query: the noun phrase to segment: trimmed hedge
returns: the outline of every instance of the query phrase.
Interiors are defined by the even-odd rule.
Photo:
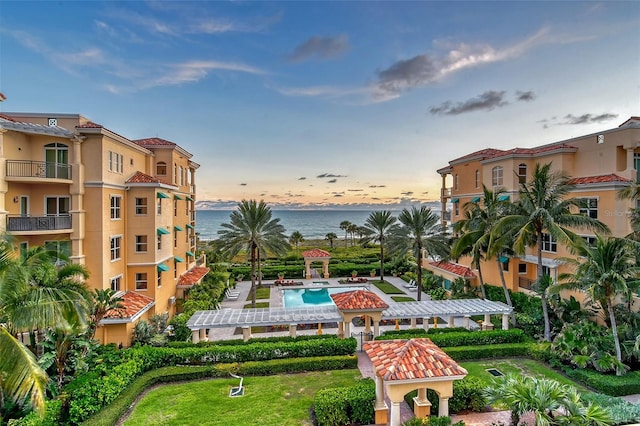
[[[571,378],[585,384],[599,392],[612,396],[620,396],[640,393],[640,371],[629,372],[623,376],[618,376],[599,373],[595,371],[586,369],[564,369],[565,373]]]
[[[327,334],[317,335],[313,335],[300,335],[295,337],[285,336],[262,337],[256,338],[252,338],[245,342],[245,340],[237,339],[214,341],[201,341],[196,344],[189,342],[176,341],[167,343],[169,348],[186,348],[210,346],[232,346],[245,345],[262,342],[269,342],[273,343],[280,342],[285,342],[287,343],[299,341],[314,340],[338,338],[333,334]]]
[[[460,331],[436,333],[427,333],[421,329],[416,329],[412,330],[401,330],[391,333],[386,333],[376,338],[376,340],[399,339],[407,339],[415,337],[427,337],[431,339],[433,343],[440,347],[451,347],[481,345],[488,345],[510,343],[520,343],[527,342],[529,339],[522,330],[518,329],[484,331],[480,332]],[[421,332],[416,330],[422,330]]]
[[[509,343],[507,344],[500,344],[481,346],[467,346],[443,348],[443,351],[449,355],[450,357],[459,362],[461,361],[496,358],[519,357],[527,357],[530,353],[531,343]]]
[[[318,391],[314,400],[314,410],[318,426],[340,426],[350,424],[372,424],[374,420],[375,412],[374,408],[375,404],[375,383],[370,379],[362,379],[355,386],[325,389]]]

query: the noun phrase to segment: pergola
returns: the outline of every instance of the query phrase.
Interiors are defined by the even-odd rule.
[[[329,252],[321,249],[316,248],[308,251],[301,252],[305,263],[305,279],[311,279],[311,263],[315,261],[321,261],[323,265],[323,277],[328,280],[329,276],[329,271],[328,269],[331,256]]]

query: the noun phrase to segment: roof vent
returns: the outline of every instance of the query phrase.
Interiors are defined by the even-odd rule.
[[[603,144],[604,142],[604,136],[605,135],[601,134],[597,136],[597,143],[599,144]]]

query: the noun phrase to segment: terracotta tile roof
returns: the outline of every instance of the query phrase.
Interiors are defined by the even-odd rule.
[[[313,258],[327,257],[331,257],[330,253],[326,251],[321,249],[315,248],[315,249],[307,251],[302,252],[302,256],[306,258],[308,257]]]
[[[11,117],[0,113],[0,118],[1,118],[8,121],[15,122],[16,122],[16,120],[12,118]]]
[[[492,148],[489,148],[481,150],[462,156],[450,161],[450,163],[463,161],[467,159],[471,159],[477,157],[480,159],[490,158],[500,153],[505,152],[500,150]]]
[[[470,278],[474,278],[476,277],[469,267],[463,266],[458,264],[442,261],[439,262],[430,262],[430,266],[431,265],[435,267],[452,273],[461,277]]]
[[[160,183],[159,179],[141,172],[137,171],[134,175],[127,180],[126,183]]]
[[[338,309],[343,311],[352,310],[381,310],[386,309],[390,306],[386,303],[378,296],[374,293],[366,290],[356,290],[347,292],[332,294],[331,297]]]
[[[124,300],[120,304],[124,307],[117,309],[113,309],[107,312],[104,318],[130,318],[149,309],[155,302],[153,298],[131,291],[125,293],[120,297]]]
[[[590,184],[599,183],[622,182],[630,182],[633,180],[623,177],[619,176],[615,174],[607,174],[609,175],[591,176],[585,177],[573,178],[569,180],[569,184],[576,185]]]
[[[498,152],[487,158],[496,158],[504,156],[515,155],[534,155],[556,150],[563,149],[577,149],[576,147],[563,143],[559,144],[556,144],[539,147],[531,148],[515,148],[505,151]]]
[[[190,286],[194,285],[200,281],[210,270],[210,268],[204,267],[195,267],[182,274],[180,277],[177,284],[179,286]]]
[[[103,126],[99,124],[89,121],[87,123],[80,125],[76,126],[76,128],[103,128]]]
[[[378,375],[386,381],[414,379],[444,378],[454,376],[465,376],[469,373],[445,353],[428,338],[417,338],[408,340],[383,340],[366,342],[363,346],[373,365]]]
[[[133,142],[141,146],[146,147],[170,146],[172,147],[177,145],[175,143],[167,140],[155,137],[153,138],[149,138],[134,140]]]

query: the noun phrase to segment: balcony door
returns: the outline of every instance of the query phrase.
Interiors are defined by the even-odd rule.
[[[45,145],[46,178],[52,178],[69,179],[69,173],[68,146],[60,143],[53,143]]]
[[[29,215],[29,197],[27,196],[22,195],[21,197],[20,195],[20,216],[24,217],[28,217]]]
[[[46,209],[45,214],[47,216],[68,216],[70,208],[70,197],[59,197],[53,196],[51,197],[46,197],[45,204]]]

